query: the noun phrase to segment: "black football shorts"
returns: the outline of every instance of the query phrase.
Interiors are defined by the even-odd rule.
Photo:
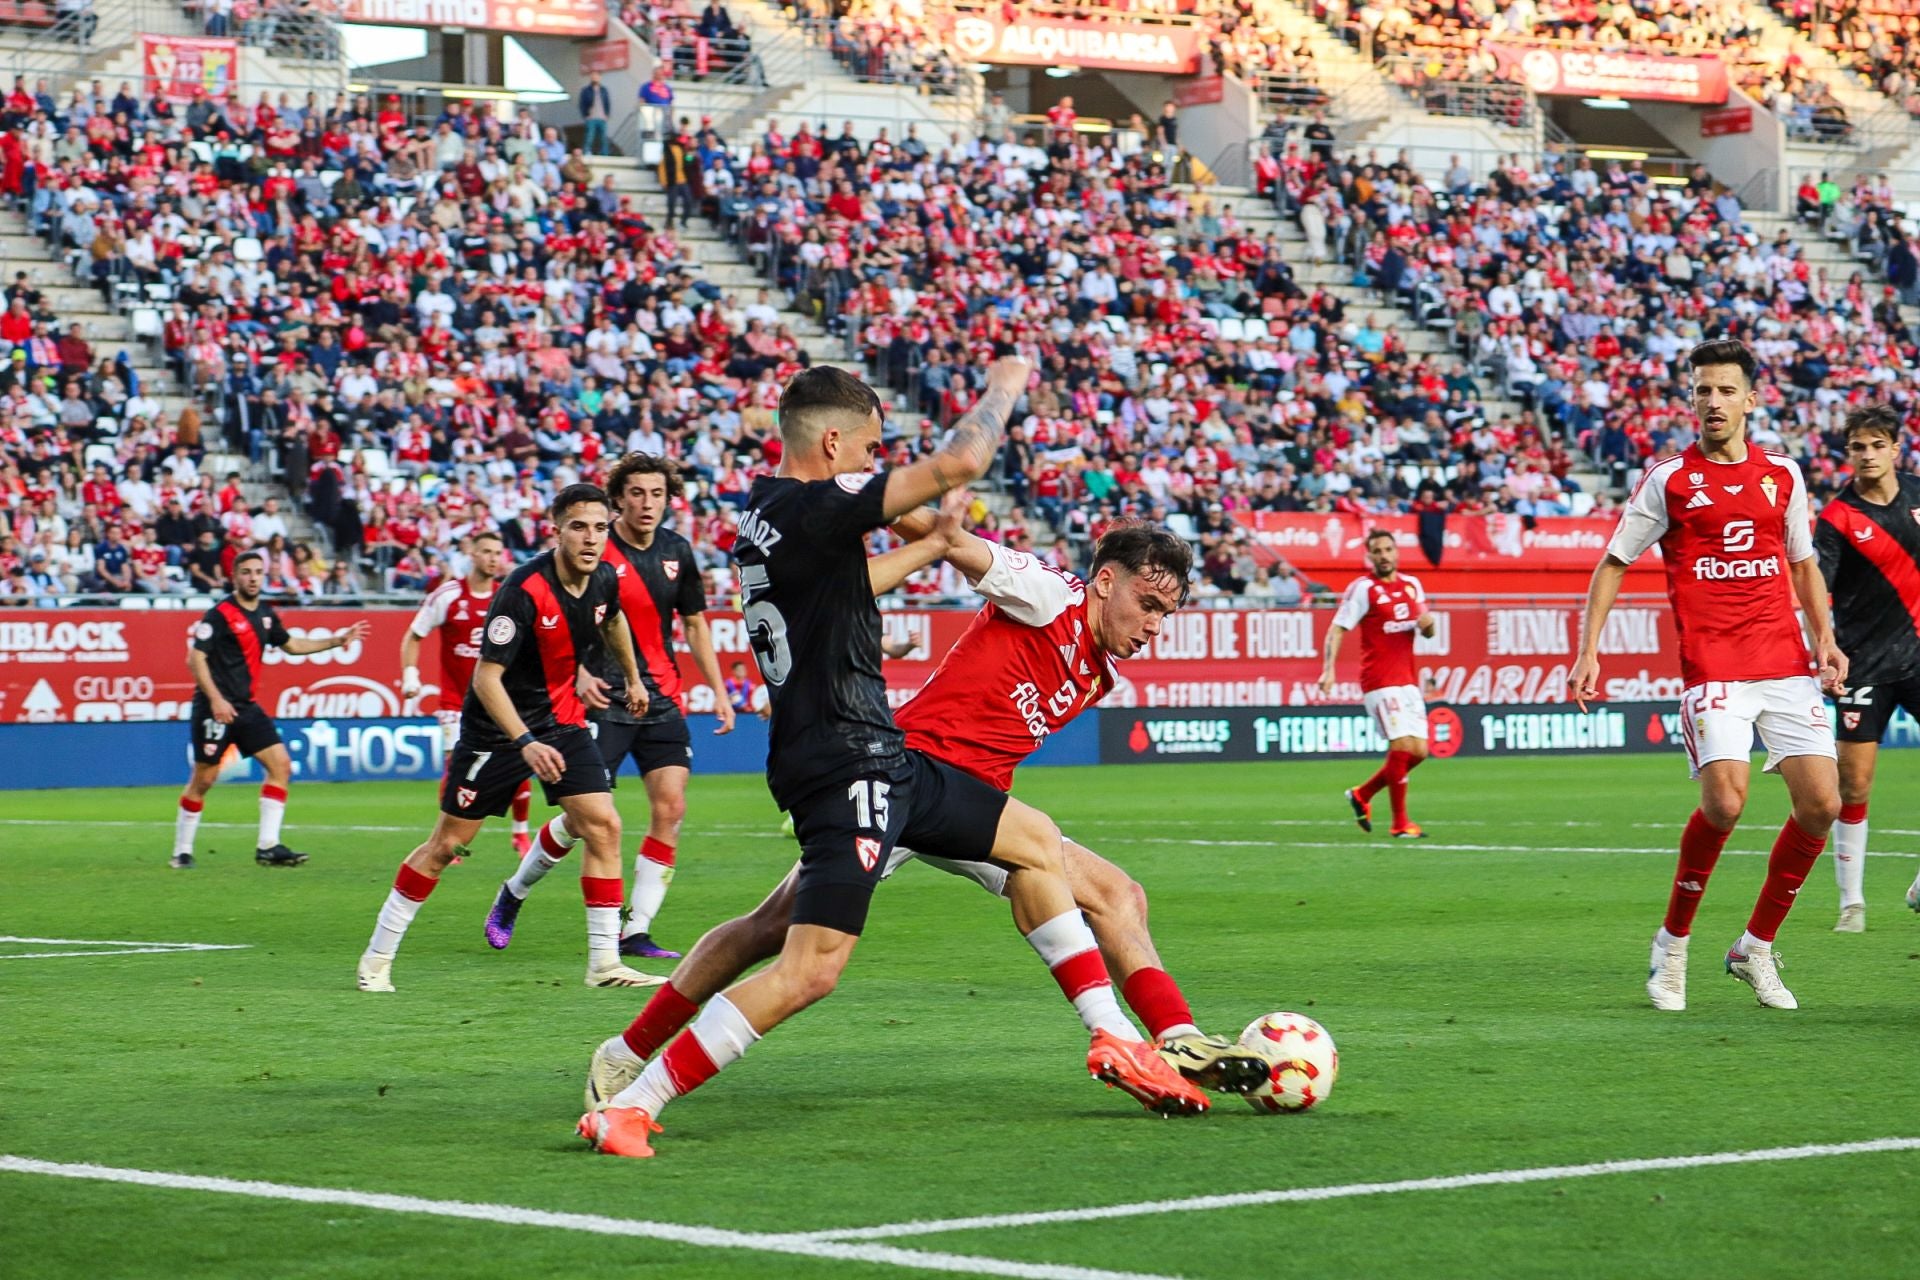
[[[252,757],[282,741],[274,721],[257,703],[251,701],[234,704],[236,715],[232,724],[222,724],[213,717],[211,707],[202,695],[196,694],[193,700],[190,731],[194,764],[211,766],[218,764],[228,746],[236,747],[243,757]]]
[[[692,756],[690,730],[683,716],[674,715],[654,721],[635,724],[605,720],[590,720],[588,728],[594,735],[606,768],[609,788],[617,786],[617,777],[625,760],[631,757],[641,778],[661,768],[672,767],[690,768]]]
[[[856,935],[862,932],[874,888],[884,876],[895,845],[959,862],[988,861],[1008,796],[975,777],[917,751],[907,751],[903,765],[825,787],[795,804],[792,813],[802,853],[792,923],[817,925]]]
[[[476,750],[463,736],[449,757],[441,795],[441,812],[464,820],[504,815],[522,782],[533,776],[520,751],[508,745]],[[548,805],[556,805],[563,796],[608,792],[607,771],[592,737],[585,727],[564,726],[540,736],[540,741],[559,750],[565,758],[565,771],[557,783],[540,782]]]
[[[1920,720],[1920,676],[1910,676],[1893,682],[1850,687],[1845,696],[1836,699],[1836,738],[1842,742],[1878,744],[1896,709],[1903,708]]]

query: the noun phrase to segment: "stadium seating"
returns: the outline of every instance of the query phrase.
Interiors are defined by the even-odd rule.
[[[1706,178],[1655,188],[1631,167],[1554,158],[1534,172],[1514,161],[1482,183],[1364,155],[1327,159],[1294,145],[1262,169],[1267,202],[1200,190],[1175,135],[1034,128],[991,139],[835,135],[775,124],[760,138],[683,137],[690,200],[711,231],[668,230],[658,187],[627,191],[529,115],[458,103],[416,120],[396,100],[242,104],[57,101],[20,85],[6,101],[0,144],[0,220],[43,238],[51,262],[126,316],[134,359],[117,359],[65,325],[46,279],[14,282],[0,323],[0,576],[23,567],[36,600],[103,588],[165,598],[205,589],[208,554],[267,547],[272,590],[300,594],[414,589],[459,569],[462,536],[496,526],[522,555],[543,542],[541,512],[554,484],[597,476],[628,447],[679,455],[692,481],[687,528],[721,592],[732,518],[752,479],[776,463],[771,413],[781,381],[811,360],[788,307],[819,319],[896,399],[888,436],[894,459],[910,458],[971,404],[994,351],[1037,351],[1041,376],[998,470],[987,533],[1071,563],[1112,519],[1145,514],[1189,529],[1207,554],[1209,591],[1236,591],[1259,575],[1230,523],[1234,511],[1507,510],[1537,517],[1605,509],[1644,459],[1689,440],[1686,407],[1672,396],[1674,357],[1688,342],[1735,324],[1773,365],[1763,436],[1799,454],[1822,486],[1837,482],[1836,419],[1853,398],[1910,393],[1914,346],[1889,278],[1915,302],[1915,268],[1885,190],[1862,181],[1777,235]],[[710,282],[711,268],[733,251],[764,275],[766,292]],[[140,385],[147,345],[187,400]],[[1807,251],[1860,266],[1853,280],[1814,266]],[[261,475],[279,479],[291,501],[269,512]]]

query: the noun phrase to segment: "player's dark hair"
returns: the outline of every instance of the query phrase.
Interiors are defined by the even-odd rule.
[[[1089,576],[1094,576],[1109,563],[1133,574],[1168,575],[1178,584],[1180,604],[1187,599],[1193,567],[1192,549],[1187,542],[1169,529],[1144,522],[1125,522],[1111,527],[1095,542]]]
[[[249,549],[241,552],[235,557],[232,566],[232,571],[236,573],[241,564],[249,560],[260,560],[264,567],[266,557],[260,549]]]
[[[660,475],[664,478],[669,499],[680,498],[684,492],[684,483],[677,463],[666,457],[640,452],[624,455],[614,466],[608,476],[606,491],[616,503],[623,499],[628,481],[635,475]]]
[[[574,506],[595,503],[612,509],[606,494],[600,487],[591,484],[577,483],[566,487],[556,494],[550,509],[550,518],[557,527]]]
[[[1364,541],[1364,545],[1369,548],[1376,540],[1384,539],[1397,545],[1397,540],[1394,534],[1385,529],[1375,528],[1368,533]]]
[[[1702,342],[1691,349],[1686,358],[1686,366],[1692,371],[1711,366],[1734,365],[1740,368],[1750,388],[1757,382],[1758,361],[1751,349],[1739,339],[1724,338]]]
[[[876,414],[885,416],[879,396],[859,378],[836,366],[816,365],[793,376],[783,389],[778,408],[778,419],[783,439],[810,439],[819,435],[835,416],[851,417],[863,423]]]
[[[490,540],[501,543],[504,547],[504,536],[496,530],[482,530],[471,535],[470,542],[475,543],[486,540]]]
[[[1901,422],[1898,412],[1891,406],[1883,403],[1860,405],[1847,413],[1845,418],[1843,438],[1850,440],[1854,432],[1861,431],[1884,436],[1894,445],[1898,446]]]

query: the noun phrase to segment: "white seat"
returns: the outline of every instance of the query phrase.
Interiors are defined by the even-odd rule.
[[[1124,335],[1128,329],[1127,321],[1122,317],[1115,315],[1105,315],[1102,320],[1109,331],[1116,335]]]
[[[365,465],[366,473],[373,478],[382,478],[392,474],[391,463],[386,451],[375,448],[364,448],[359,451],[359,457]]]
[[[248,263],[260,261],[264,255],[263,247],[258,239],[253,237],[240,237],[233,242],[232,251],[235,258],[238,262]]]
[[[152,608],[152,601],[149,597],[134,595],[122,596],[119,602],[119,608],[133,610],[148,610]]]
[[[1572,515],[1577,516],[1585,516],[1591,513],[1596,503],[1593,495],[1582,490],[1575,490],[1567,495]]]
[[[158,309],[150,307],[137,307],[131,314],[131,331],[133,336],[139,338],[152,338],[161,336],[163,332],[163,321]]]
[[[106,463],[111,467],[115,459],[116,451],[114,446],[106,443],[94,443],[86,446],[83,452],[83,460],[89,469],[97,462]]]
[[[1168,515],[1166,522],[1168,528],[1178,536],[1187,541],[1194,541],[1197,537],[1197,529],[1191,516],[1184,512],[1173,512]]]
[[[1269,328],[1265,318],[1247,318],[1243,323],[1243,330],[1246,340],[1267,340],[1270,336]]]
[[[1241,318],[1231,318],[1221,319],[1217,322],[1219,337],[1224,340],[1239,341],[1245,339],[1245,323]]]

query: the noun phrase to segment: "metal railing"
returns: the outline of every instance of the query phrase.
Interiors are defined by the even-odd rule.
[[[1533,94],[1523,86],[1496,80],[1456,78],[1446,74],[1431,73],[1432,60],[1409,54],[1393,54],[1379,60],[1380,72],[1409,95],[1415,103],[1430,113],[1457,117],[1485,119],[1503,128],[1524,129],[1533,127],[1539,113]]]

